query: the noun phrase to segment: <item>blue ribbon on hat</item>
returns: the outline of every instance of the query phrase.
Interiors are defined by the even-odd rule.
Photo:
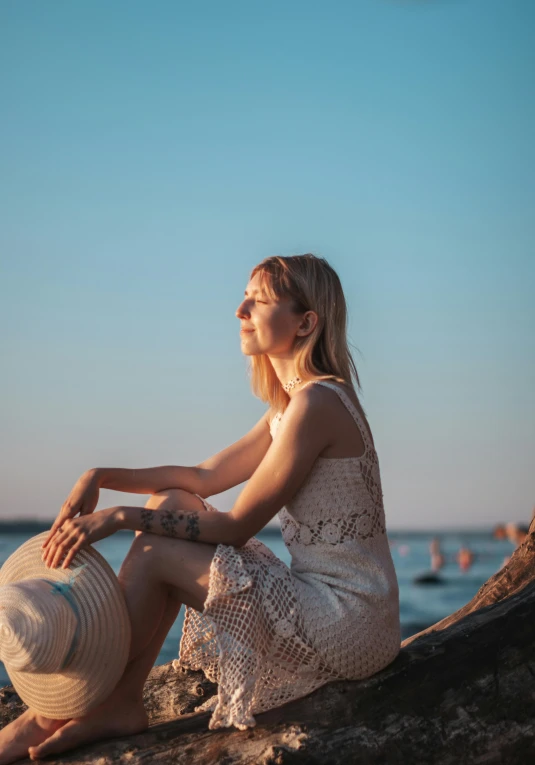
[[[56,581],[43,578],[41,579],[52,585],[51,593],[62,595],[71,607],[76,617],[76,626],[70,646],[61,665],[57,671],[62,672],[69,664],[78,645],[80,634],[80,626],[81,620],[78,605],[71,591],[76,579],[82,571],[88,564],[84,563],[72,570],[70,575],[67,581]]]

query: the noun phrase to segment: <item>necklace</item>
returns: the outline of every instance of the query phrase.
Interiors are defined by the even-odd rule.
[[[285,384],[283,384],[283,388],[287,393],[297,385],[301,383],[302,381],[300,377],[295,377],[290,380]]]

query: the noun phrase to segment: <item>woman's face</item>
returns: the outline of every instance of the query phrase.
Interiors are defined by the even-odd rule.
[[[241,324],[240,333],[242,352],[247,355],[267,354],[274,357],[280,357],[291,356],[294,342],[298,329],[303,320],[303,316],[292,312],[289,299],[280,299],[274,300],[262,289],[259,272],[252,277],[246,288],[244,299],[236,311],[236,315]]]

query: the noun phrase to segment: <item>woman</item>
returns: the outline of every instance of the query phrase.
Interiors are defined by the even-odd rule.
[[[124,528],[136,530],[136,537],[118,575],[133,625],[129,663],[121,680],[107,701],[82,718],[69,721],[47,720],[29,710],[0,733],[0,751],[6,751],[0,765],[22,756],[43,757],[94,739],[135,733],[148,727],[142,700],[143,686],[182,604],[187,606],[178,665],[201,669],[219,684],[217,696],[203,707],[213,709],[210,728],[233,725],[241,729],[255,724],[253,715],[299,697],[332,680],[367,678],[392,662],[400,650],[398,586],[386,534],[378,459],[370,429],[352,383],[352,374],[360,389],[358,374],[346,341],[346,305],[339,277],[324,259],[309,255],[267,258],[254,268],[236,315],[241,324],[241,349],[251,360],[253,392],[271,407],[246,436],[196,467],[162,467],[139,470],[96,468],[80,477],[50,531],[42,552],[49,566],[69,565],[80,548]],[[277,513],[292,560],[291,570],[254,537]],[[144,508],[117,506],[94,513],[100,488],[153,495]],[[244,482],[248,482],[229,513],[219,512],[204,499]]]

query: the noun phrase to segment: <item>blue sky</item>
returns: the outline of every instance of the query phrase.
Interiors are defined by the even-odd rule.
[[[535,503],[533,468],[535,460],[534,243],[535,7],[531,0],[405,0],[363,0],[359,2],[134,2],[5,0],[0,6],[0,79],[3,107],[0,135],[1,272],[0,315],[2,326],[1,441],[2,517],[54,517],[81,472],[93,466],[138,467],[196,463],[240,438],[267,408],[251,394],[235,314],[252,267],[267,255],[312,252],[327,258],[340,275],[349,306],[350,336],[363,388],[361,399],[373,430],[381,467],[387,524],[392,528],[483,526],[502,520],[528,521]],[[139,496],[102,491],[99,507],[142,503]],[[220,509],[229,509],[240,487],[211,499]]]

